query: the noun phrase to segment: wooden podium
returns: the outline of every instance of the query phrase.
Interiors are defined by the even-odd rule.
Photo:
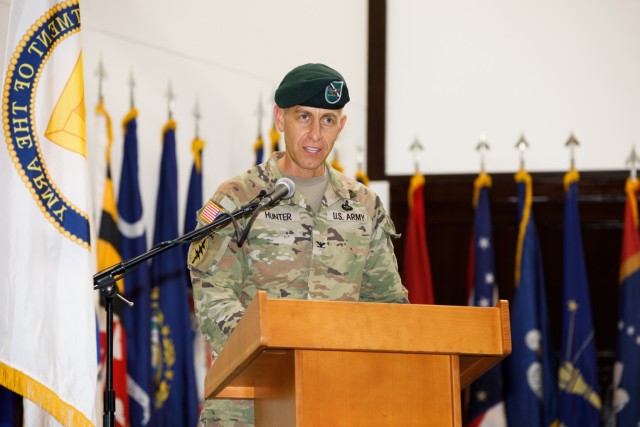
[[[206,398],[236,398],[255,399],[255,427],[275,426],[317,427],[432,426],[462,426],[460,391],[511,352],[511,342],[508,303],[502,300],[493,308],[450,306],[268,299],[264,293],[259,291],[206,376],[205,391]]]

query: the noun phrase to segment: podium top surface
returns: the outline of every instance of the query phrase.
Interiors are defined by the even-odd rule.
[[[259,292],[251,303],[209,372],[205,382],[205,396],[215,395],[231,382],[235,376],[264,350],[308,349],[334,351],[356,351],[410,353],[450,354],[461,356],[461,383],[464,387],[477,376],[476,372],[496,363],[511,352],[511,344],[508,303],[500,300],[495,307],[483,307],[372,303],[314,300],[267,299],[265,292]]]

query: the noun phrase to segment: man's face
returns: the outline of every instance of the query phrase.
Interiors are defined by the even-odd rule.
[[[274,114],[278,130],[284,133],[284,137],[286,149],[285,155],[282,159],[281,170],[287,175],[304,178],[310,178],[322,175],[324,171],[324,163],[332,149],[337,138],[344,126],[347,116],[342,114],[342,110],[333,110],[302,106],[296,106],[285,109],[274,106]]]

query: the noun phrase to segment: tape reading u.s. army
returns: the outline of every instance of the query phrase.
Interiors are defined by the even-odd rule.
[[[9,153],[20,176],[44,215],[63,235],[85,247],[90,246],[90,231],[88,214],[70,202],[48,171],[36,125],[36,101],[39,81],[46,64],[60,43],[80,30],[81,25],[78,1],[71,0],[54,6],[37,20],[23,36],[10,59],[4,84],[3,109],[3,128]],[[53,110],[48,112],[49,120],[43,138],[65,149],[82,156],[86,155],[82,69],[82,58],[80,53],[74,60],[75,64]]]
[[[327,212],[327,219],[330,221],[344,221],[361,222],[365,222],[368,217],[364,213],[360,213],[355,211],[344,211],[340,209],[333,209],[328,211]]]

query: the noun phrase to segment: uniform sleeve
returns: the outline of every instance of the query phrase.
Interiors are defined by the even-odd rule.
[[[372,238],[368,257],[366,261],[360,300],[367,302],[383,302],[408,303],[408,291],[402,284],[391,238],[397,238],[394,225],[391,219],[387,214],[379,198],[376,196],[376,205]]]
[[[211,234],[204,239],[191,244],[187,261],[190,270],[196,314],[201,331],[216,353],[219,353],[231,333],[244,313],[244,308],[240,298],[245,275],[243,268],[244,262],[244,256],[242,250],[237,245],[235,228],[231,222],[223,228]],[[221,205],[217,202],[227,196],[217,193],[210,202],[216,203],[216,208]],[[202,209],[198,214],[198,229],[207,224],[201,217]]]

